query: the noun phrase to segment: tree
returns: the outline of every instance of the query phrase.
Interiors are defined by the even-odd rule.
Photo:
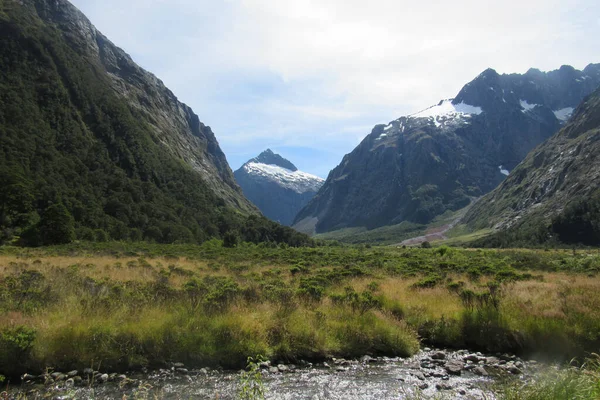
[[[37,227],[39,241],[41,245],[48,245],[63,244],[72,242],[75,238],[74,222],[73,218],[66,208],[61,202],[48,207],[44,212]]]
[[[224,234],[223,241],[223,246],[225,247],[232,248],[236,246],[239,242],[240,241],[239,234],[233,231],[229,231]]]

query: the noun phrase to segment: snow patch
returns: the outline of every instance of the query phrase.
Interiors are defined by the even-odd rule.
[[[387,125],[384,129],[384,131],[387,131],[393,128],[393,126],[394,125],[391,124]]]
[[[500,171],[503,175],[508,176],[510,172],[501,165],[498,167]]]
[[[522,112],[524,113],[530,111],[536,107],[540,105],[536,104],[530,104],[525,100],[520,100],[520,105],[523,109]]]
[[[324,179],[301,171],[293,171],[279,166],[260,163],[251,162],[244,165],[244,168],[248,174],[256,176],[276,183],[281,186],[292,190],[298,193],[304,193],[310,191],[317,192],[324,182]]]
[[[467,104],[463,102],[455,105],[452,102],[453,99],[446,99],[448,100],[443,100],[437,105],[433,106],[414,114],[409,115],[410,117],[419,118],[423,118],[445,116],[453,116],[478,115],[483,112],[481,108]]]
[[[571,116],[575,108],[571,107],[567,107],[559,110],[553,111],[557,119],[563,122],[566,122]]]

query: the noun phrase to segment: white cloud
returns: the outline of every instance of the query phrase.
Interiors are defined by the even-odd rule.
[[[462,86],[488,67],[504,72],[523,72],[533,66],[547,71],[568,63],[580,69],[600,55],[600,25],[597,18],[600,8],[596,0],[508,0],[501,2],[474,0],[451,1],[345,0],[74,0],[100,29],[144,66],[157,74],[177,95],[194,108],[202,120],[213,127],[226,152],[237,155],[242,142],[249,153],[261,151],[247,146],[254,139],[272,138],[275,146],[303,140],[307,146],[336,146],[340,155],[351,150],[357,140],[348,140],[348,129],[358,126],[372,126],[427,107],[440,99],[454,96]],[[239,93],[249,82],[258,86]]]

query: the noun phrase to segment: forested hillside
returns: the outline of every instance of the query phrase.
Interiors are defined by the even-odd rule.
[[[306,243],[309,239],[258,216],[257,210],[244,198],[211,129],[203,124],[190,108],[181,103],[158,79],[135,64],[128,55],[108,41],[78,10],[65,0],[28,0],[24,1],[2,0],[0,4],[0,201],[0,242],[12,241],[32,245],[48,244],[73,240],[146,240],[164,243],[181,242],[201,242],[209,238],[229,236],[230,242],[237,240],[286,242],[290,244]]]

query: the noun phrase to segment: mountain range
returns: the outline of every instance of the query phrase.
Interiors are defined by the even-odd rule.
[[[298,170],[296,166],[289,161],[268,149],[258,156],[250,160],[234,172],[234,177],[242,189],[245,196],[267,217],[285,225],[290,225],[298,212],[312,199],[324,182],[324,179]]]
[[[548,73],[532,68],[524,74],[500,74],[489,68],[462,88],[455,98],[444,100],[429,108],[393,121],[386,125],[376,125],[368,136],[332,170],[320,191],[295,218],[294,225],[298,230],[312,234],[333,231],[350,227],[364,227],[368,229],[397,224],[404,221],[426,224],[448,211],[455,211],[466,206],[474,199],[495,189],[532,149],[553,135],[565,124],[575,107],[600,84],[600,64],[590,64],[582,72],[566,65]]]

